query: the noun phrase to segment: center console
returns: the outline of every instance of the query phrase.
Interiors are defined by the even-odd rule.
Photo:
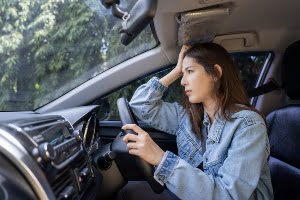
[[[87,189],[94,179],[94,173],[90,158],[87,153],[83,148],[82,143],[82,135],[81,130],[74,130],[70,123],[60,116],[43,116],[45,117],[32,118],[29,120],[16,120],[10,123],[0,126],[3,132],[9,133],[27,150],[27,155],[34,161],[33,165],[37,168],[42,171],[42,176],[35,178],[38,179],[47,179],[53,193],[54,199],[81,199],[85,194]],[[20,167],[24,167],[25,164],[19,163]],[[32,174],[39,174],[34,172],[32,167]]]

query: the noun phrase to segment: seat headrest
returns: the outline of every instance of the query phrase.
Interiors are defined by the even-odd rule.
[[[288,46],[284,54],[282,64],[282,86],[286,93],[289,97],[290,98],[294,100],[300,99],[300,58],[300,41],[297,41]]]

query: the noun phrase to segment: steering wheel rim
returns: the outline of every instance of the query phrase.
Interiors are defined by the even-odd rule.
[[[153,166],[144,160],[137,156],[136,157],[136,162],[137,166],[141,173],[152,189],[155,193],[161,193],[164,191],[164,187],[154,179],[153,175],[154,171],[154,166]],[[129,105],[127,100],[124,98],[119,98],[117,101],[117,105],[122,125],[129,124],[136,124],[138,125],[137,121]],[[125,130],[126,135],[127,134],[138,134],[131,130]]]

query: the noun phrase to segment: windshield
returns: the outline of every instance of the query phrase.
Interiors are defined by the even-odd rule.
[[[4,0],[0,2],[0,25],[1,29],[0,34],[0,111],[10,111],[33,110],[42,106],[50,102],[102,72],[124,61],[156,46],[157,45],[149,26],[129,45],[125,46],[120,43],[119,31],[121,27],[122,21],[112,16],[111,11],[106,9],[102,5],[100,0]],[[121,1],[120,8],[124,10],[129,11],[136,1],[132,0]]]

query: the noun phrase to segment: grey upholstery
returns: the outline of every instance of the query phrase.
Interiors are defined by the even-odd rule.
[[[269,161],[275,200],[282,199],[300,199],[300,105],[289,105],[272,112],[266,117],[267,121],[271,150],[271,155]],[[283,58],[282,67],[282,86],[289,98],[295,100],[300,99],[300,64],[299,60],[300,54],[300,41],[296,41],[287,48]]]

